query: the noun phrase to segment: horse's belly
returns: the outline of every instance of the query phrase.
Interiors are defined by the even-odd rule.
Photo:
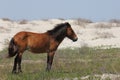
[[[48,51],[48,47],[47,46],[45,47],[32,47],[29,49],[28,50],[34,53],[46,53]]]
[[[36,40],[36,39],[28,42],[28,47],[31,52],[36,53],[43,53],[47,52],[47,51],[49,48],[49,38],[48,40],[45,36],[45,38],[41,38]]]

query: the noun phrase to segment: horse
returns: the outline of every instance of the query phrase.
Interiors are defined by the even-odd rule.
[[[57,49],[60,44],[64,39],[66,37],[70,39],[74,42],[78,40],[78,37],[77,36],[71,27],[71,26],[68,22],[64,22],[64,23],[57,24],[54,28],[43,33],[36,33],[27,31],[23,31],[19,32],[12,37],[9,44],[8,49],[8,58],[15,56],[16,56],[14,60],[14,64],[13,66],[12,73],[18,73],[22,72],[21,67],[22,56],[25,50],[28,50],[32,52],[33,53],[47,53],[47,65],[46,70],[49,71],[51,70],[51,68],[53,61],[54,55]]]

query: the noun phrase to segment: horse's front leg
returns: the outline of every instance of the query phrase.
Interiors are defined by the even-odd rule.
[[[46,71],[50,71],[51,69],[52,64],[55,52],[49,52],[47,55],[47,66]]]
[[[13,68],[12,73],[17,73],[17,65],[18,55],[17,55],[14,60],[14,64]]]
[[[21,67],[22,55],[20,53],[18,60],[18,73],[21,72],[22,72]]]
[[[13,68],[12,73],[17,73],[17,66],[18,68],[18,73],[21,72],[22,72],[21,67],[21,62],[22,56],[23,55],[19,54],[15,57],[14,61],[14,65]]]

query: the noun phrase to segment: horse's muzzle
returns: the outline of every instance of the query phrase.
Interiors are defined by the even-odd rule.
[[[77,41],[78,39],[76,36],[73,40],[73,42]]]

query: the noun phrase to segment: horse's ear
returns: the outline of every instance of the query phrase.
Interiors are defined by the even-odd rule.
[[[67,22],[65,22],[66,26],[72,26]]]

